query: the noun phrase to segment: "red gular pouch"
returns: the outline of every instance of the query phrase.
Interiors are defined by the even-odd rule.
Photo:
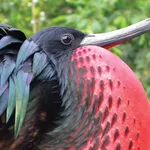
[[[143,87],[141,83],[138,79],[134,73],[121,59],[116,56],[111,52],[103,48],[95,46],[84,46],[75,50],[71,58],[70,73],[70,78],[69,80],[74,82],[74,89],[70,89],[75,93],[74,101],[77,101],[77,111],[82,111],[82,116],[79,125],[76,129],[77,130],[73,133],[73,137],[78,136],[78,142],[76,141],[74,145],[69,149],[74,149],[73,147],[80,147],[81,150],[105,150],[150,150],[150,105],[147,97]],[[83,133],[80,135],[81,131]]]

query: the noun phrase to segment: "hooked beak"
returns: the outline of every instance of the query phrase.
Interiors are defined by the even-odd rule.
[[[97,34],[89,34],[81,41],[80,46],[89,45],[95,45],[103,47],[108,49],[116,45],[118,45],[122,43],[132,39],[140,35],[145,33],[150,32],[150,18],[149,18],[137,23],[121,29],[110,32]]]

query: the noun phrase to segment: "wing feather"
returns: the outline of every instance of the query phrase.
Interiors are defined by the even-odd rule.
[[[28,117],[31,113],[33,113],[37,106],[36,102],[37,102],[38,98],[36,97],[30,99],[30,95],[32,96],[32,92],[36,94],[36,92],[30,89],[31,83],[35,80],[41,82],[44,80],[48,80],[54,76],[55,72],[53,69],[53,65],[51,64],[47,55],[31,38],[25,40],[25,35],[19,30],[15,28],[5,25],[0,24],[0,117],[6,111],[6,123],[8,123],[11,117],[14,113],[15,118],[14,119],[14,130],[15,138],[17,138],[20,132],[22,126],[24,122],[25,117]],[[27,114],[27,110],[29,110],[32,108],[34,109],[29,112],[29,115]]]
[[[24,33],[17,29],[5,24],[0,24],[0,117],[2,116],[5,111],[6,113],[6,123],[8,122],[10,118],[14,111],[16,104],[16,86],[14,80],[14,72],[16,65],[16,59],[20,48],[22,44],[26,38],[24,34]]]

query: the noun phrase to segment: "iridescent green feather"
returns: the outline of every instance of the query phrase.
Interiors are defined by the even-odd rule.
[[[9,80],[9,92],[8,103],[6,117],[6,122],[8,122],[14,110],[16,102],[15,98],[16,96],[16,90],[14,81],[12,77],[10,77]]]
[[[34,54],[33,61],[33,65],[32,69],[34,77],[35,77],[40,74],[43,70],[48,64],[48,60],[47,55],[44,54],[46,53],[38,52]]]
[[[11,57],[7,55],[5,55],[4,58],[3,62],[4,60],[3,69],[1,75],[1,88],[3,86],[8,79],[11,74],[13,71],[15,67],[15,62],[12,57]]]
[[[29,85],[27,83],[28,73],[26,73],[21,70],[17,73],[17,75],[15,79],[16,91],[16,105],[15,120],[15,137],[17,137],[19,133],[22,126],[23,122],[24,121],[27,108],[27,106],[29,98]]]
[[[23,42],[10,36],[6,36],[2,38],[0,42],[1,44],[0,45],[0,49],[1,49],[7,46],[8,45],[15,43],[21,43]]]
[[[16,68],[18,68],[22,62],[23,63],[28,57],[29,59],[29,55],[30,56],[36,52],[40,50],[38,46],[32,41],[30,42],[27,40],[26,40],[21,47],[19,51],[16,63]]]

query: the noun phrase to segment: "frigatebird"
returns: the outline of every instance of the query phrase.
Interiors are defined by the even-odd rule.
[[[0,149],[7,150],[74,150],[129,150],[133,149],[142,150],[150,150],[150,105],[147,97],[142,85],[133,72],[123,61],[108,50],[114,46],[130,40],[142,34],[150,31],[150,18],[138,23],[116,31],[98,34],[86,34],[73,28],[65,27],[53,27],[44,29],[27,39],[23,32],[8,25],[0,24],[0,113],[1,117],[0,128]]]

